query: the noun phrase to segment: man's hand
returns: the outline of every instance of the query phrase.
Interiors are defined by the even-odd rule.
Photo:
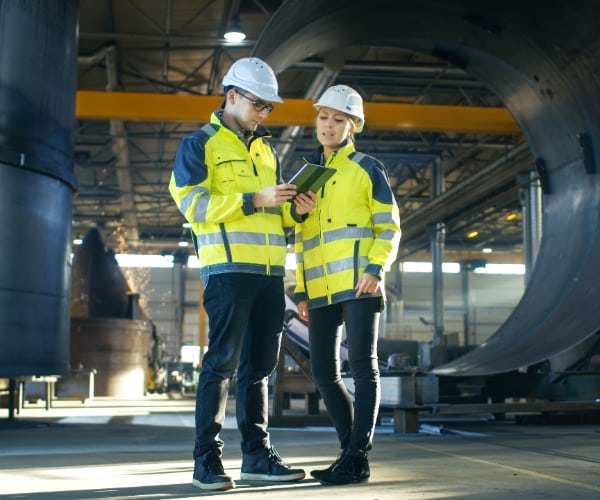
[[[253,200],[255,208],[264,207],[273,207],[278,206],[287,201],[292,199],[296,194],[295,186],[291,184],[278,184],[280,185],[269,186],[258,192],[254,193]]]
[[[308,311],[308,305],[306,301],[302,301],[297,304],[298,316],[304,321],[308,321],[309,312]]]
[[[311,191],[304,193],[298,193],[294,199],[295,208],[298,215],[303,215],[309,212],[316,207],[316,194]]]

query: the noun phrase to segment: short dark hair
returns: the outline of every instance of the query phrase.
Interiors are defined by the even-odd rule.
[[[234,89],[235,91],[236,87],[232,85],[229,85],[224,87],[224,92],[225,96],[221,105],[221,109],[224,109],[226,104],[226,94],[227,94],[229,90]]]

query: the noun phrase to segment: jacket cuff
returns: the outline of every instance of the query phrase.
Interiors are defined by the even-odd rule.
[[[308,216],[308,212],[307,214],[298,215],[296,211],[296,207],[294,203],[291,203],[291,208],[290,212],[292,217],[297,223],[301,223],[305,221]]]
[[[298,292],[294,294],[294,301],[296,304],[300,302],[307,301],[307,296],[305,292]]]
[[[243,193],[243,201],[242,208],[244,215],[252,215],[254,212],[254,208],[253,193]]]
[[[382,266],[375,264],[368,264],[366,267],[364,272],[371,274],[377,277],[381,280],[382,276]]]

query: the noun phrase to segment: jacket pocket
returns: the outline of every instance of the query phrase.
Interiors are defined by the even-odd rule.
[[[221,192],[225,194],[244,191],[249,180],[252,174],[252,169],[248,159],[232,152],[224,151],[214,152],[214,182],[217,189]]]

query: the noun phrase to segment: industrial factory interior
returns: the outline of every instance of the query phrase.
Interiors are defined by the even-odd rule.
[[[597,1],[395,0],[0,0],[0,445],[0,499],[168,499],[226,495],[266,499],[327,498],[337,493],[349,499],[597,499],[600,495],[600,267],[600,9]],[[280,160],[283,181],[289,180],[316,147],[314,101],[332,84],[346,84],[357,90],[365,101],[365,129],[355,137],[357,148],[384,163],[400,212],[402,235],[398,255],[385,277],[386,308],[381,316],[378,351],[382,398],[373,443],[369,482],[327,487],[309,476],[293,484],[238,480],[241,456],[235,416],[235,383],[230,388],[223,438],[223,465],[237,485],[231,492],[206,492],[192,486],[196,388],[210,329],[202,303],[203,287],[190,231],[167,189],[180,140],[207,122],[223,101],[222,78],[235,60],[250,56],[262,58],[275,70],[282,100],[264,122]],[[286,307],[279,364],[269,380],[269,433],[287,463],[308,470],[327,466],[339,454],[337,436],[311,373],[307,324],[301,319],[292,292],[295,284],[293,233],[289,233],[286,272]],[[342,377],[352,394],[352,377]]]

